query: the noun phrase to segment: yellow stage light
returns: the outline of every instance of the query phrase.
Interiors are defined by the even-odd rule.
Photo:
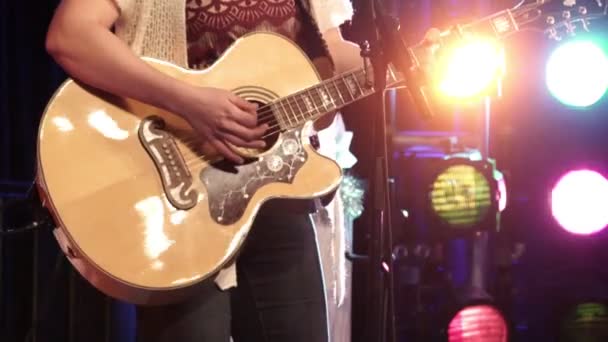
[[[475,149],[442,156],[433,154],[429,155],[420,154],[399,159],[396,166],[395,189],[403,189],[396,192],[396,204],[401,210],[399,216],[395,215],[397,222],[403,222],[405,233],[435,241],[445,241],[453,238],[470,237],[481,231],[498,231],[500,216],[499,205],[505,206],[506,198],[506,187],[500,189],[500,183],[503,177],[497,178],[498,174],[495,160],[482,158]]]
[[[450,98],[463,99],[471,98],[482,94],[495,84],[504,72],[505,66],[503,49],[494,41],[480,38],[471,38],[466,40],[463,44],[457,44],[452,48],[446,47],[447,51],[443,52],[435,76],[440,93]]]
[[[494,195],[490,184],[483,173],[471,165],[455,165],[449,167],[437,176],[432,185],[431,194],[431,203],[433,211],[450,226],[456,228],[468,228],[482,221],[491,207]]]

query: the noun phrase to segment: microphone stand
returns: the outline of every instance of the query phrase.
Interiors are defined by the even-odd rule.
[[[372,116],[372,143],[373,153],[372,190],[370,194],[372,206],[372,222],[369,232],[369,240],[367,260],[367,298],[365,318],[365,330],[361,341],[371,341],[384,342],[394,340],[393,326],[392,293],[392,248],[389,179],[388,144],[389,138],[386,127],[388,123],[383,106],[383,96],[375,96],[374,107],[379,109],[380,116]],[[345,38],[359,44],[364,62],[366,74],[365,87],[373,87],[377,93],[383,95],[386,84],[386,77],[387,63],[384,58],[380,33],[377,26],[378,19],[376,14],[374,1],[366,0],[352,0],[354,13],[352,21],[343,24],[341,29]],[[370,63],[373,67],[373,80],[369,71]]]
[[[392,247],[391,198],[389,183],[390,157],[392,153],[393,129],[386,129],[393,124],[382,109],[382,120],[378,120],[376,143],[376,184],[375,205],[377,214],[376,223],[378,227],[372,232],[378,232],[377,245],[380,253],[379,258],[385,271],[380,278],[376,287],[381,295],[382,302],[376,301],[376,311],[380,314],[376,328],[380,337],[379,341],[395,341],[396,337],[394,313],[394,284],[392,266]],[[399,73],[400,72],[411,100],[419,114],[424,118],[428,119],[434,116],[433,112],[423,88],[423,74],[412,52],[404,40],[400,30],[399,19],[390,13],[386,5],[387,0],[372,0],[372,14],[381,51],[380,58],[376,59],[376,67],[379,71],[376,75],[376,84],[384,91],[386,84],[386,71],[390,62]],[[383,110],[386,103],[383,96]]]
[[[373,82],[367,73],[367,81],[381,96],[382,103],[378,103],[380,117],[375,117],[373,124],[373,142],[374,164],[372,202],[373,216],[368,253],[368,290],[370,294],[365,341],[387,342],[395,340],[393,276],[391,204],[390,179],[389,173],[392,138],[392,129],[387,129],[391,123],[384,110],[384,98],[388,63],[391,62],[402,75],[411,97],[419,112],[425,117],[432,117],[432,112],[422,88],[413,62],[413,58],[399,31],[399,21],[386,10],[382,0],[351,0],[354,12],[353,20],[342,25],[343,34],[346,39],[359,43],[362,49],[361,53],[366,65],[373,64]]]

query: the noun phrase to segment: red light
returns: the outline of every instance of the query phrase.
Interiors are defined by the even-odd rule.
[[[449,342],[507,342],[507,328],[505,320],[499,312],[493,307],[485,305],[467,307],[460,311],[452,320],[449,325]]]

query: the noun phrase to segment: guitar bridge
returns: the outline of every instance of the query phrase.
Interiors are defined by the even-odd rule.
[[[153,161],[161,178],[165,194],[170,203],[176,208],[182,210],[188,210],[195,206],[198,196],[196,191],[191,189],[193,184],[192,177],[180,152],[175,142],[170,134],[162,130],[164,127],[164,123],[160,117],[155,116],[151,116],[142,120],[138,133],[140,141],[147,152]]]

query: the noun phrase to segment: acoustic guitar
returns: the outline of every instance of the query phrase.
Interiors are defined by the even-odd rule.
[[[267,122],[271,125],[265,137],[269,147],[264,150],[239,150],[249,160],[241,166],[223,161],[214,150],[199,140],[187,123],[179,116],[131,99],[116,97],[68,79],[56,92],[48,104],[41,121],[38,138],[38,166],[37,183],[45,204],[53,214],[61,247],[72,264],[90,283],[108,295],[137,304],[165,303],[183,298],[192,293],[234,259],[246,239],[254,217],[265,202],[306,200],[323,197],[335,191],[341,181],[341,169],[334,161],[319,154],[310,133],[310,121],[374,93],[369,71],[358,69],[321,81],[311,62],[298,46],[276,34],[254,33],[238,39],[213,66],[201,71],[188,70],[159,60],[145,59],[148,63],[162,72],[192,84],[228,89],[250,101],[259,103],[258,116],[260,122]],[[554,35],[561,31],[572,32],[576,25],[587,28],[590,20],[605,15],[605,6],[590,0],[587,7],[536,1],[494,14],[482,19],[444,31],[441,36],[443,40],[468,32],[490,34],[499,39],[540,23],[536,28]],[[419,65],[426,63],[427,48],[420,44],[409,48],[410,56]],[[400,82],[399,74],[389,72],[387,84],[394,85]]]

